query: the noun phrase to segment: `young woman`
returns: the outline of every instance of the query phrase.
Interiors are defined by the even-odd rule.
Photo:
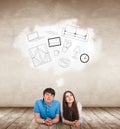
[[[70,91],[65,91],[63,95],[63,99],[62,110],[62,122],[68,125],[74,126],[75,127],[79,127],[81,122],[81,115],[82,107],[80,103],[78,102],[76,102],[74,94]]]

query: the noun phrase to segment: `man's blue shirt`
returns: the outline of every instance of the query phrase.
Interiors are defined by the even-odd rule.
[[[56,115],[61,113],[60,110],[60,102],[56,100],[52,100],[52,101],[48,106],[44,101],[44,99],[39,99],[41,100],[37,100],[35,103],[34,107],[34,111],[35,113],[39,113],[41,118],[44,119],[46,119],[48,117],[52,119],[55,118]]]

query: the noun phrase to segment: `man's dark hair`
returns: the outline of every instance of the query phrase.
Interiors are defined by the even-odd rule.
[[[45,93],[50,93],[55,96],[55,90],[51,88],[47,88],[43,91],[43,95],[45,95]]]

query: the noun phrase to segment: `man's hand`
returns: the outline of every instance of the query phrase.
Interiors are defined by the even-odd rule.
[[[47,118],[45,121],[45,124],[49,126],[52,126],[53,124],[53,122],[51,118]]]

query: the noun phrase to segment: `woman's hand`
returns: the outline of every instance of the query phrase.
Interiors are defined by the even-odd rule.
[[[79,127],[80,126],[80,122],[77,120],[76,119],[73,123],[74,128],[75,127]]]

